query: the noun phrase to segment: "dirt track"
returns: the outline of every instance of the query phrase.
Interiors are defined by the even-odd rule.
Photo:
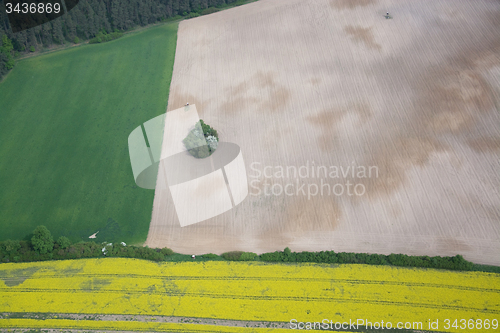
[[[255,3],[214,14],[181,22],[168,109],[173,110],[187,103],[196,104],[201,118],[218,130],[221,140],[237,143],[242,149],[249,181],[255,181],[248,197],[236,208],[210,220],[181,228],[168,190],[156,190],[151,227],[146,244],[153,248],[167,246],[181,253],[219,253],[231,250],[261,252],[281,250],[288,245],[292,250],[328,250],[377,253],[402,253],[422,255],[461,255],[474,262],[500,265],[500,171],[500,3],[496,1],[392,1],[262,0]],[[348,168],[356,165],[356,174],[338,177],[273,177],[267,180],[277,192],[289,183],[295,195],[257,195],[258,189],[265,190],[264,177],[255,177],[266,166],[313,166]],[[295,190],[302,184],[312,187],[341,184],[345,190],[347,181],[367,191],[362,195],[317,195],[310,198]],[[358,177],[359,167],[377,166],[379,177]],[[383,18],[388,10],[394,19]]]

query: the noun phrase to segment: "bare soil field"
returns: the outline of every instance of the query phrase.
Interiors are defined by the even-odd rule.
[[[292,251],[325,250],[389,254],[402,253],[417,255],[461,255],[473,262],[500,265],[500,2],[494,1],[309,0],[262,0],[251,4],[180,23],[173,77],[167,111],[177,109],[186,103],[195,104],[201,118],[219,131],[220,140],[238,144],[243,154],[249,183],[249,196],[234,209],[208,220],[184,227],[180,226],[168,187],[157,187],[147,245],[151,247],[169,247],[178,252],[199,254],[241,250],[261,253],[290,247]],[[393,19],[384,18],[387,11]]]

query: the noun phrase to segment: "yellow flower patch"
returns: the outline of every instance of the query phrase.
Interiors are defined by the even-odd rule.
[[[500,275],[492,273],[446,271],[442,270],[398,268],[389,266],[301,264],[270,264],[255,262],[203,262],[157,263],[135,259],[107,258],[0,265],[0,312],[25,312],[99,314],[154,315],[256,321],[269,321],[290,322],[293,318],[299,322],[320,322],[324,320],[343,323],[351,321],[391,322],[394,328],[398,323],[422,322],[420,329],[455,332],[493,332],[477,324],[477,320],[500,320]],[[475,322],[474,327],[465,329],[451,327],[455,319]],[[438,320],[438,329],[429,327],[429,323]],[[449,329],[445,327],[445,319],[450,320]]]

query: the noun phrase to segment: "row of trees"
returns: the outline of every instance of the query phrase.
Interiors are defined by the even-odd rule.
[[[321,263],[344,264],[363,264],[386,265],[409,267],[417,267],[456,270],[470,271],[474,269],[474,264],[465,260],[460,254],[453,257],[444,257],[436,256],[432,257],[424,256],[411,256],[403,254],[392,254],[388,255],[360,253],[347,253],[343,252],[337,253],[333,251],[309,252],[293,252],[287,247],[283,252],[277,251],[260,255],[260,260],[270,262],[306,262]]]
[[[29,241],[9,240],[0,243],[0,262],[27,262],[57,259],[65,259],[96,258],[105,256],[110,257],[122,257],[144,259],[158,261],[163,261],[168,256],[172,255],[173,251],[167,248],[159,249],[154,249],[146,247],[127,246],[123,243],[105,244],[98,244],[94,242],[80,242],[73,245],[68,237],[62,236],[54,240],[50,231],[44,226],[39,226],[33,231],[33,235]]]
[[[468,271],[483,271],[500,273],[500,267],[474,264],[464,259],[460,254],[452,257],[444,257],[436,256],[432,257],[426,256],[411,256],[403,254],[394,254],[386,255],[378,254],[335,252],[333,251],[308,252],[292,252],[288,247],[283,251],[279,251],[258,255],[252,252],[234,251],[223,253],[220,257],[226,260],[237,261],[253,261],[276,262],[316,263],[339,264],[358,264],[387,265],[407,267],[415,267],[441,269]]]
[[[227,260],[236,261],[251,261],[258,260],[259,256],[256,254],[252,252],[236,251],[230,251],[232,252],[227,252],[222,254],[221,257]]]
[[[1,262],[26,262],[59,259],[69,259],[106,257],[123,257],[162,261],[166,260],[175,253],[169,248],[155,249],[144,247],[128,246],[123,243],[107,244],[98,244],[94,242],[81,242],[74,244],[66,237],[62,236],[54,240],[49,230],[44,226],[39,226],[34,230],[30,241],[8,240],[0,243],[0,256]],[[203,259],[216,260],[249,261],[282,262],[304,262],[338,264],[362,264],[385,265],[442,269],[468,271],[487,271],[500,273],[500,267],[476,265],[467,261],[460,255],[449,257],[410,256],[403,254],[393,254],[387,255],[359,253],[337,253],[333,251],[309,252],[292,252],[288,247],[283,251],[279,251],[258,255],[252,252],[234,251],[225,253],[219,256],[214,254],[207,254],[202,256]]]
[[[125,31],[137,26],[145,26],[165,19],[174,17],[178,15],[191,17],[211,12],[210,7],[219,7],[237,2],[244,2],[244,0],[80,0],[77,6],[67,14],[45,24],[13,34],[10,28],[7,14],[0,4],[0,38],[1,42],[6,35],[13,47],[7,53],[13,56],[36,51],[56,44],[75,43],[93,38],[103,32],[108,34],[117,31]],[[13,65],[3,50],[0,54],[0,79]]]

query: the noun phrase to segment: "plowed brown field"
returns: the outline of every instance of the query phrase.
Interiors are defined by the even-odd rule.
[[[202,119],[218,130],[221,140],[237,143],[241,147],[251,187],[249,196],[236,208],[209,220],[181,228],[168,190],[156,189],[150,232],[146,244],[152,247],[167,246],[181,253],[219,253],[231,250],[262,252],[280,250],[287,246],[294,250],[328,250],[377,253],[402,253],[420,255],[461,255],[474,262],[500,265],[500,125],[500,1],[408,1],[262,0],[251,4],[180,23],[168,110],[179,108],[187,102],[196,105]],[[280,166],[342,168],[355,167],[356,175],[348,172],[338,178],[318,176],[284,178],[274,174]],[[307,196],[308,191],[327,186],[343,185],[344,193]],[[358,169],[376,167],[378,177],[358,177]],[[347,181],[358,186],[358,195],[346,194]],[[288,185],[289,195],[277,193]],[[269,179],[262,174],[266,166]],[[384,18],[387,10],[393,18]],[[268,195],[258,190],[276,193]]]

